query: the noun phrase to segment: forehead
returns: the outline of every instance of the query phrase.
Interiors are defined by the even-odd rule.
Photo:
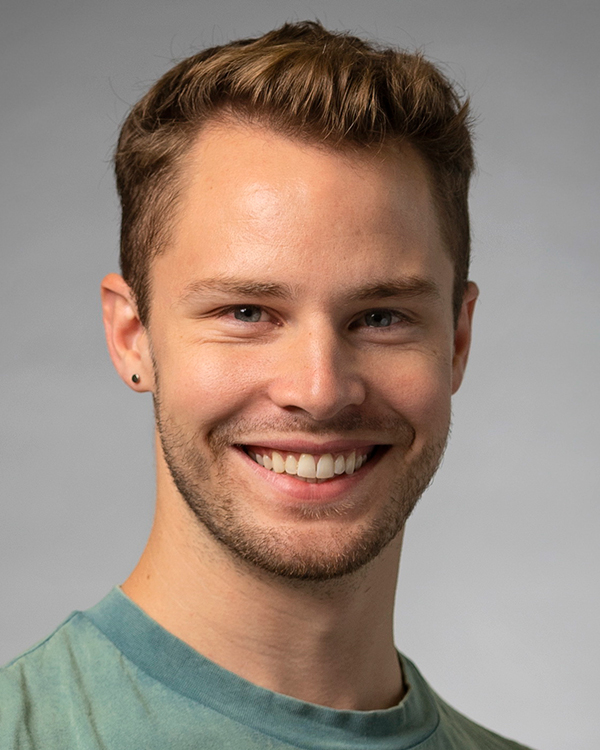
[[[222,124],[214,123],[203,130],[190,150],[182,174],[184,186],[182,209],[194,209],[192,203],[202,194],[205,201],[215,200],[212,210],[259,216],[270,210],[278,211],[282,203],[302,209],[312,200],[321,204],[324,210],[337,210],[343,217],[343,226],[349,228],[348,216],[342,215],[346,205],[353,202],[353,212],[359,211],[355,224],[374,218],[379,221],[405,219],[411,211],[422,214],[425,207],[434,213],[428,170],[423,160],[413,147],[389,144],[380,148],[350,148],[338,149],[281,135],[266,127],[253,124],[232,123]],[[229,198],[225,204],[217,202],[224,194]],[[342,182],[345,190],[338,190]]]
[[[213,124],[197,137],[182,168],[182,187],[171,245],[157,260],[153,283],[164,273],[180,281],[202,274],[210,278],[235,269],[238,276],[282,277],[293,267],[293,285],[301,287],[304,279],[314,286],[316,275],[333,283],[342,263],[348,283],[363,281],[358,276],[381,276],[383,267],[402,264],[405,274],[423,274],[424,270],[450,264],[442,245],[427,169],[419,154],[410,147],[386,147],[377,151],[364,149],[338,151],[296,140],[255,125]]]

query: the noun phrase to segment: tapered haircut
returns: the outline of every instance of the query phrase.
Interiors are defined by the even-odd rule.
[[[182,174],[188,153],[203,127],[212,122],[238,121],[261,124],[287,136],[338,150],[380,149],[387,145],[413,147],[425,161],[444,244],[454,266],[454,318],[458,317],[468,276],[470,249],[468,192],[474,161],[467,102],[440,69],[417,53],[382,47],[348,34],[328,31],[318,22],[306,21],[286,24],[257,38],[239,40],[203,51],[185,59],[166,73],[132,109],[122,128],[115,155],[117,185],[122,207],[120,264],[123,276],[133,292],[141,321],[148,325],[151,307],[150,273],[153,259],[168,248],[183,184]]]

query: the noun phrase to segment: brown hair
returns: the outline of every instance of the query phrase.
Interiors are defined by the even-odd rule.
[[[132,109],[122,128],[115,156],[117,186],[122,206],[120,262],[123,276],[133,291],[142,323],[148,324],[150,307],[150,269],[153,258],[167,246],[180,192],[180,166],[196,135],[207,122],[229,116],[263,123],[277,131],[339,149],[378,146],[394,142],[411,144],[427,162],[444,241],[455,268],[454,315],[458,315],[468,274],[470,247],[468,204],[468,187],[474,164],[466,101],[462,100],[446,77],[420,54],[379,47],[348,34],[330,32],[314,21],[287,24],[258,38],[235,41],[189,57],[168,71]]]

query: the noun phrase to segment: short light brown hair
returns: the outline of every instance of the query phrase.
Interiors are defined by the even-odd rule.
[[[168,71],[132,109],[122,128],[115,156],[117,186],[122,206],[120,263],[123,276],[133,291],[141,321],[147,326],[150,313],[150,270],[153,259],[167,247],[181,189],[181,167],[199,131],[209,122],[230,117],[261,123],[281,133],[338,149],[378,147],[388,143],[411,144],[427,162],[445,246],[454,264],[454,316],[458,316],[468,275],[470,248],[468,189],[474,163],[467,104],[440,70],[418,53],[379,47],[349,34],[330,32],[317,22],[306,21],[287,24],[258,38],[240,40],[206,50],[184,60]]]

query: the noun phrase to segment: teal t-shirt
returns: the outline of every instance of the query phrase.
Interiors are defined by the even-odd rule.
[[[213,663],[169,633],[134,604],[119,588],[115,588],[96,606],[84,612],[74,612],[52,635],[0,670],[0,749],[5,750],[299,750],[410,750],[524,750],[522,746],[489,732],[447,706],[429,687],[411,661],[401,656],[408,691],[398,707],[377,711],[345,711],[318,706],[260,688]]]

